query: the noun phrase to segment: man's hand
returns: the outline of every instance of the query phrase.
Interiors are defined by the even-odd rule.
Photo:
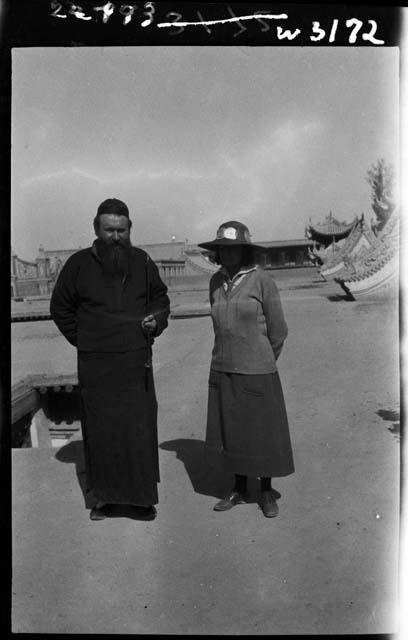
[[[151,334],[155,333],[155,332],[157,328],[157,323],[153,315],[148,315],[142,320],[141,324],[142,328],[146,333]]]

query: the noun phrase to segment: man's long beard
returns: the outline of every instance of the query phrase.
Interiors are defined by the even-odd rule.
[[[97,237],[96,244],[98,256],[101,260],[103,268],[105,274],[110,275],[128,275],[130,271],[131,242],[129,240],[107,241]]]

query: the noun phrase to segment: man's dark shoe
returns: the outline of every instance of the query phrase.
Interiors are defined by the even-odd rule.
[[[245,499],[243,495],[238,492],[233,490],[229,495],[217,502],[213,508],[213,510],[218,511],[225,511],[231,509],[234,505],[245,503]]]
[[[261,497],[259,503],[265,517],[270,518],[275,517],[279,514],[279,509],[277,503],[275,499],[272,491],[265,491],[261,493]]]
[[[91,509],[90,514],[90,519],[94,521],[104,520],[107,517],[103,507],[99,508],[95,507]]]
[[[134,508],[135,510],[135,519],[146,520],[146,521],[153,520],[156,518],[157,512],[154,506],[138,506]]]
[[[121,504],[106,504],[100,507],[94,507],[90,513],[90,519],[95,521],[102,520],[106,518],[112,518],[125,517],[136,520],[148,521],[156,518],[157,513],[154,506],[141,506]]]

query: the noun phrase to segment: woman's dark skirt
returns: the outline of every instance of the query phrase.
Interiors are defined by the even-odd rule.
[[[211,370],[209,380],[208,410],[206,444],[222,450],[227,470],[234,473],[255,477],[280,477],[289,475],[294,472],[294,464],[285,404],[280,379],[278,373],[249,375],[223,372]]]
[[[157,422],[157,406],[152,369],[146,369],[144,365],[146,359],[144,351],[121,353],[78,353],[78,372],[81,400],[81,420],[84,445],[88,489],[96,499],[107,503],[146,506],[158,503],[157,483],[159,479]]]

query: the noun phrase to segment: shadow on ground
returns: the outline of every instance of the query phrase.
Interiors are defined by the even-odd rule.
[[[328,294],[327,299],[332,302],[339,302],[343,301],[353,302],[354,298],[350,295],[332,294],[334,295],[329,295]]]
[[[400,438],[400,414],[398,411],[381,409],[376,412],[384,421],[395,422],[392,426],[387,427],[390,432],[398,439]]]
[[[300,284],[290,285],[286,287],[285,286],[285,290],[296,290],[313,289],[318,288],[325,284],[325,282],[321,281],[313,281],[312,283],[304,284]]]
[[[175,452],[178,458],[184,465],[187,474],[191,482],[194,491],[197,493],[218,498],[224,497],[232,487],[234,482],[234,475],[225,471],[222,453],[208,448],[203,441],[195,439],[189,439],[182,438],[163,442],[159,445],[161,450]],[[253,478],[248,478],[248,486],[247,503],[257,502],[259,488],[257,479]]]
[[[159,446],[162,451],[175,452],[178,460],[182,462],[192,485],[194,492],[216,498],[222,498],[232,488],[234,481],[234,475],[225,470],[222,453],[208,448],[202,440],[181,438],[163,442]],[[78,482],[83,496],[86,510],[95,506],[96,500],[91,491],[88,491],[86,480],[83,439],[72,440],[58,450],[55,456],[59,462],[74,464]],[[259,481],[254,478],[248,478],[248,486],[247,503],[257,502],[259,495]],[[112,512],[112,517],[133,517],[127,513],[119,506],[115,506],[116,511]],[[118,509],[124,512],[119,513]]]
[[[95,500],[92,495],[88,490],[86,482],[85,462],[83,440],[81,439],[69,441],[66,445],[62,446],[56,453],[55,457],[59,462],[75,464],[75,468],[78,482],[84,498],[85,506],[87,509],[91,509],[95,504]]]
[[[83,439],[78,440],[73,440],[59,449],[56,453],[55,458],[61,462],[75,464],[76,473],[79,486],[82,492],[86,509],[92,509],[96,504],[97,500],[91,491],[88,490],[86,481],[85,462]],[[125,505],[113,504],[108,506],[104,509],[105,517],[110,518],[124,517],[136,520],[148,520],[152,519],[140,511],[139,508],[133,505]]]

